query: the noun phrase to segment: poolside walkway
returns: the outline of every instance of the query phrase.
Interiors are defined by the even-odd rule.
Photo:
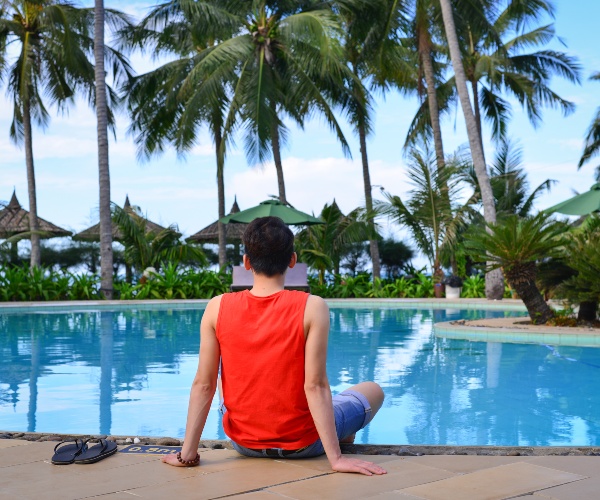
[[[513,456],[433,455],[402,457],[391,455],[364,456],[388,469],[388,475],[368,477],[356,475],[332,473],[325,458],[301,460],[274,460],[245,458],[230,450],[201,450],[201,468],[173,468],[162,464],[156,456],[119,453],[95,464],[55,466],[49,462],[56,442],[34,442],[12,439],[0,440],[0,499],[75,499],[100,497],[104,500],[163,499],[210,499],[227,497],[254,500],[299,499],[319,499],[474,500],[515,498],[528,496],[532,500],[582,500],[600,498],[600,458],[592,456]]]

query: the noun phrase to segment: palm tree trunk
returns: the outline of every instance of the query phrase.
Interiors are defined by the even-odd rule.
[[[584,301],[579,304],[579,308],[578,315],[577,319],[581,321],[594,321],[597,319],[598,305],[598,301]]]
[[[220,126],[215,132],[215,143],[217,167],[218,208],[218,215],[219,219],[218,226],[218,250],[219,266],[221,270],[224,270],[227,263],[226,250],[226,226],[219,220],[225,216],[225,203],[224,180],[224,155],[221,149],[222,147],[222,136]]]
[[[456,84],[465,120],[471,153],[476,174],[480,188],[484,213],[484,218],[487,223],[496,223],[495,203],[489,177],[487,172],[484,153],[481,138],[468,93],[466,77],[462,61],[458,39],[454,21],[451,0],[440,0],[445,30],[455,75]],[[486,297],[491,300],[500,300],[503,296],[504,289],[502,272],[499,270],[486,273]]]
[[[363,175],[365,198],[365,204],[367,212],[368,222],[373,232],[375,232],[373,213],[372,186],[371,185],[367,151],[366,140],[366,132],[364,124],[361,120],[358,125],[359,136]],[[380,260],[378,244],[377,240],[371,239],[369,242],[373,273],[373,279],[380,278]]]
[[[471,85],[473,94],[474,114],[478,130],[480,140],[482,149],[483,150],[482,128],[482,124],[480,107],[478,90],[478,86],[476,81],[470,81]]]
[[[287,205],[283,168],[280,152],[280,142],[279,133],[277,125],[275,125],[272,130],[272,144],[273,156],[277,174],[278,189],[279,195],[279,201]]]
[[[106,299],[113,299],[113,263],[112,240],[112,226],[110,206],[110,183],[109,160],[109,150],[107,128],[108,122],[106,88],[104,61],[104,7],[103,0],[95,0],[94,39],[95,73],[96,101],[97,129],[98,152],[99,186],[100,242],[101,268],[101,291]]]
[[[553,312],[545,301],[534,281],[516,280],[514,283],[510,283],[512,287],[516,291],[526,307],[529,315],[534,324],[544,324],[554,316]]]
[[[437,99],[436,86],[431,51],[431,44],[423,42],[424,44],[421,57],[427,89],[428,105],[433,135],[437,167],[439,171],[445,167],[445,161],[443,143],[441,131],[439,112],[439,104]]]
[[[40,245],[39,224],[37,212],[37,204],[35,174],[32,141],[31,112],[29,96],[24,98],[23,111],[23,124],[26,164],[26,169],[28,186],[29,208],[29,221],[31,246],[30,267],[39,267],[41,263],[41,252]]]

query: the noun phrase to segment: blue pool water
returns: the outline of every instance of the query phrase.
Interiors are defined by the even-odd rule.
[[[600,393],[596,388],[600,369],[600,349],[437,339],[432,332],[432,323],[452,319],[502,316],[515,313],[426,309],[345,307],[332,309],[328,372],[334,394],[362,380],[375,380],[383,386],[387,400],[374,422],[357,436],[357,442],[388,444],[531,445],[600,445],[599,421]],[[196,308],[119,309],[112,311],[74,311],[0,312],[0,430],[183,437],[189,389],[196,370],[199,345],[199,325],[203,310]],[[214,401],[203,437],[225,439]]]

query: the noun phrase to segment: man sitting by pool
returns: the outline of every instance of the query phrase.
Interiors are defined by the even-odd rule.
[[[324,299],[303,292],[284,290],[285,271],[296,264],[293,233],[278,217],[263,217],[251,222],[243,234],[245,249],[244,266],[254,273],[253,289],[214,297],[208,304],[201,322],[201,344],[198,370],[191,389],[184,445],[180,453],[163,456],[163,462],[176,466],[200,466],[198,445],[217,386],[219,367],[221,362],[223,427],[237,452],[252,457],[306,458],[326,454],[333,470],[371,475],[387,472],[376,464],[342,455],[338,442],[352,442],[356,432],[368,424],[383,403],[384,395],[380,386],[373,382],[363,382],[332,397],[326,372],[326,360],[329,325],[329,311]]]

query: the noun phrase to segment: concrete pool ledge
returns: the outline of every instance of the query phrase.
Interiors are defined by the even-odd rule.
[[[362,298],[358,299],[350,298],[346,299],[325,299],[330,307],[370,307],[375,306],[395,308],[471,309],[482,310],[498,310],[520,312],[525,312],[526,310],[521,300],[509,299],[491,301],[486,299],[451,299],[419,298],[414,299],[402,298],[376,298],[370,299]],[[191,309],[208,304],[208,299],[176,299],[172,300],[102,300],[76,301],[50,301],[28,302],[0,302],[0,312],[29,312],[33,309],[52,310],[64,309],[89,310],[108,309],[113,310],[128,309],[133,306],[137,309],[170,308],[175,309]]]
[[[555,327],[551,326],[526,324],[527,318],[520,317],[508,317],[473,320],[461,320],[436,323],[433,328],[435,337],[462,340],[467,340],[481,342],[503,342],[510,343],[543,344],[582,347],[600,347],[600,329],[589,327]]]
[[[600,456],[600,447],[592,446],[494,446],[428,445],[384,444],[341,444],[343,454],[371,455],[422,456],[429,455],[474,456]],[[184,442],[176,438],[168,437],[100,435],[5,431],[0,430],[0,440],[15,440],[31,442],[58,442],[71,439],[96,440],[102,437],[115,442],[120,446],[135,445],[170,446],[181,446]],[[200,451],[225,449],[234,450],[230,440],[201,439],[199,446]]]

